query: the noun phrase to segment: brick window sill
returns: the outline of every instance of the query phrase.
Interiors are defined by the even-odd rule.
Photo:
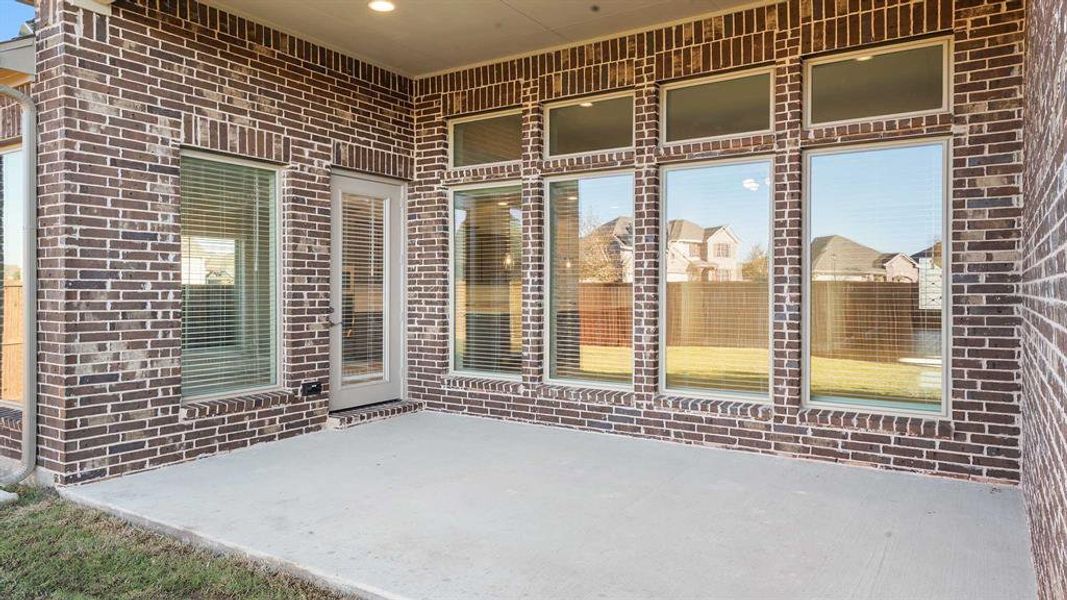
[[[441,384],[445,389],[456,390],[468,390],[519,395],[525,391],[524,384],[520,381],[452,374],[444,377]]]
[[[191,420],[257,410],[289,403],[297,399],[296,394],[286,390],[277,390],[212,400],[192,401],[183,403],[181,410],[182,420]]]
[[[21,431],[22,427],[22,412],[20,409],[4,407],[0,407],[0,428],[15,431]]]
[[[954,429],[951,421],[942,417],[927,417],[900,415],[886,415],[870,414],[834,409],[820,409],[811,408],[802,410],[798,414],[798,422],[803,425],[869,432],[885,433],[936,439],[953,439]]]
[[[652,402],[657,409],[662,410],[703,413],[708,414],[746,418],[761,421],[772,421],[774,414],[773,406],[767,402],[730,400],[699,398],[664,395],[657,395]]]

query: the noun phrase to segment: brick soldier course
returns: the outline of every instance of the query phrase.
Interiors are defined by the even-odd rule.
[[[411,79],[191,0],[117,0],[106,17],[59,0],[40,0],[38,20],[38,76],[32,92],[40,110],[39,374],[41,466],[66,485],[133,472],[321,429],[328,419],[330,173],[342,169],[407,180],[407,399],[427,409],[986,481],[1026,483],[1044,591],[1051,597],[1064,577],[1064,382],[1064,355],[1062,302],[1063,242],[1063,131],[1031,121],[1025,167],[1029,193],[1036,195],[1023,206],[1024,111],[1063,116],[1062,77],[1063,9],[1050,0],[920,0],[783,1],[530,56]],[[920,139],[951,139],[950,210],[952,376],[948,418],[873,415],[865,412],[806,408],[801,405],[802,153],[841,144]],[[665,395],[659,390],[659,290],[660,168],[681,162],[747,156],[773,157],[772,382],[769,403],[726,402]],[[181,401],[178,156],[185,147],[281,164],[282,392],[207,402]],[[606,390],[544,383],[544,177],[620,169],[634,173],[634,389]],[[448,189],[455,184],[522,181],[522,380],[506,381],[449,375]],[[951,105],[946,113],[815,128],[803,126],[803,61],[816,56],[897,42],[940,37],[951,38]],[[772,66],[775,91],[773,133],[662,146],[659,142],[660,88],[667,81]],[[629,150],[545,160],[543,106],[548,102],[617,90],[634,93],[635,146]],[[522,109],[522,160],[488,167],[448,168],[447,119],[500,109]],[[328,384],[319,396],[300,397],[298,387],[305,380]],[[1031,83],[1024,97],[1024,53],[1031,43]],[[0,124],[15,120],[0,110]]]

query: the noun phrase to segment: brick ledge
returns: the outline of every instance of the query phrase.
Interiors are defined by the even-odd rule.
[[[657,395],[653,400],[653,407],[662,410],[705,413],[726,416],[743,417],[763,421],[773,421],[774,411],[771,403],[752,401],[712,399],[667,395]]]
[[[810,408],[802,410],[797,413],[798,424],[812,426],[831,427],[840,429],[872,432],[891,433],[900,435],[919,436],[937,439],[953,439],[954,429],[952,422],[940,417],[922,417],[918,416],[870,414],[836,409],[824,409]]]
[[[194,401],[183,404],[181,408],[181,420],[193,420],[208,417],[218,416],[261,409],[280,405],[306,401],[310,402],[316,400],[316,397],[300,397],[294,392],[283,390],[266,392],[214,400]]]

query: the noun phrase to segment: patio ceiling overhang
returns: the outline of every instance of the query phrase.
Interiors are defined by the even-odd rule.
[[[5,42],[0,42],[0,84],[15,87],[36,74],[35,41],[33,35],[27,35]]]
[[[540,0],[391,0],[396,8],[389,12],[375,12],[368,7],[368,0],[202,0],[208,4],[411,77],[416,77],[604,38],[710,14],[736,10],[740,7],[767,4],[767,0]]]

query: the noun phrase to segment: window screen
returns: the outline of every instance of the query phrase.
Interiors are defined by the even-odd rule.
[[[810,71],[810,122],[821,123],[933,110],[942,108],[946,74],[944,70],[944,43],[884,53],[860,55],[836,61],[813,64]]]
[[[521,187],[515,185],[472,190],[456,190],[453,195],[453,280],[454,370],[506,375],[521,374],[521,300],[522,296]]]
[[[23,285],[26,202],[25,161],[24,153],[20,150],[0,154],[0,218],[2,222],[2,239],[0,261],[3,266],[3,280],[0,301],[0,337],[2,341],[2,351],[0,355],[0,403],[21,404],[24,396],[24,322],[25,290]]]
[[[456,122],[452,126],[452,154],[453,166],[460,167],[499,162],[521,160],[521,114],[516,113],[467,121]]]
[[[560,155],[629,147],[633,146],[633,96],[605,99],[591,99],[580,103],[550,108],[548,112],[549,124],[549,155]]]
[[[228,393],[275,384],[277,380],[276,265],[275,173],[270,170],[185,156],[181,160],[181,245],[182,317],[182,395],[187,398]]]
[[[666,292],[663,329],[665,340],[665,381],[667,389],[738,393],[767,396],[769,388],[769,278],[771,185],[769,160],[696,167],[667,171],[666,178],[664,246],[662,266]]]
[[[550,270],[549,295],[549,374],[550,378],[613,383],[629,383],[632,378],[632,336],[634,259],[633,232],[633,176],[619,175],[551,182],[549,186]]]
[[[942,320],[945,312],[943,232],[944,214],[944,145],[937,143],[910,146],[874,148],[836,153],[808,155],[810,224],[808,270],[810,283],[808,325],[810,400],[927,410],[939,410],[942,393],[942,365],[945,341],[942,336]]]
[[[385,321],[384,292],[387,248],[385,239],[386,199],[344,193],[341,198],[342,215],[341,230],[341,350],[342,384],[385,380]]]
[[[665,93],[665,140],[669,142],[769,130],[771,126],[770,119],[771,96],[769,72],[669,89]]]

